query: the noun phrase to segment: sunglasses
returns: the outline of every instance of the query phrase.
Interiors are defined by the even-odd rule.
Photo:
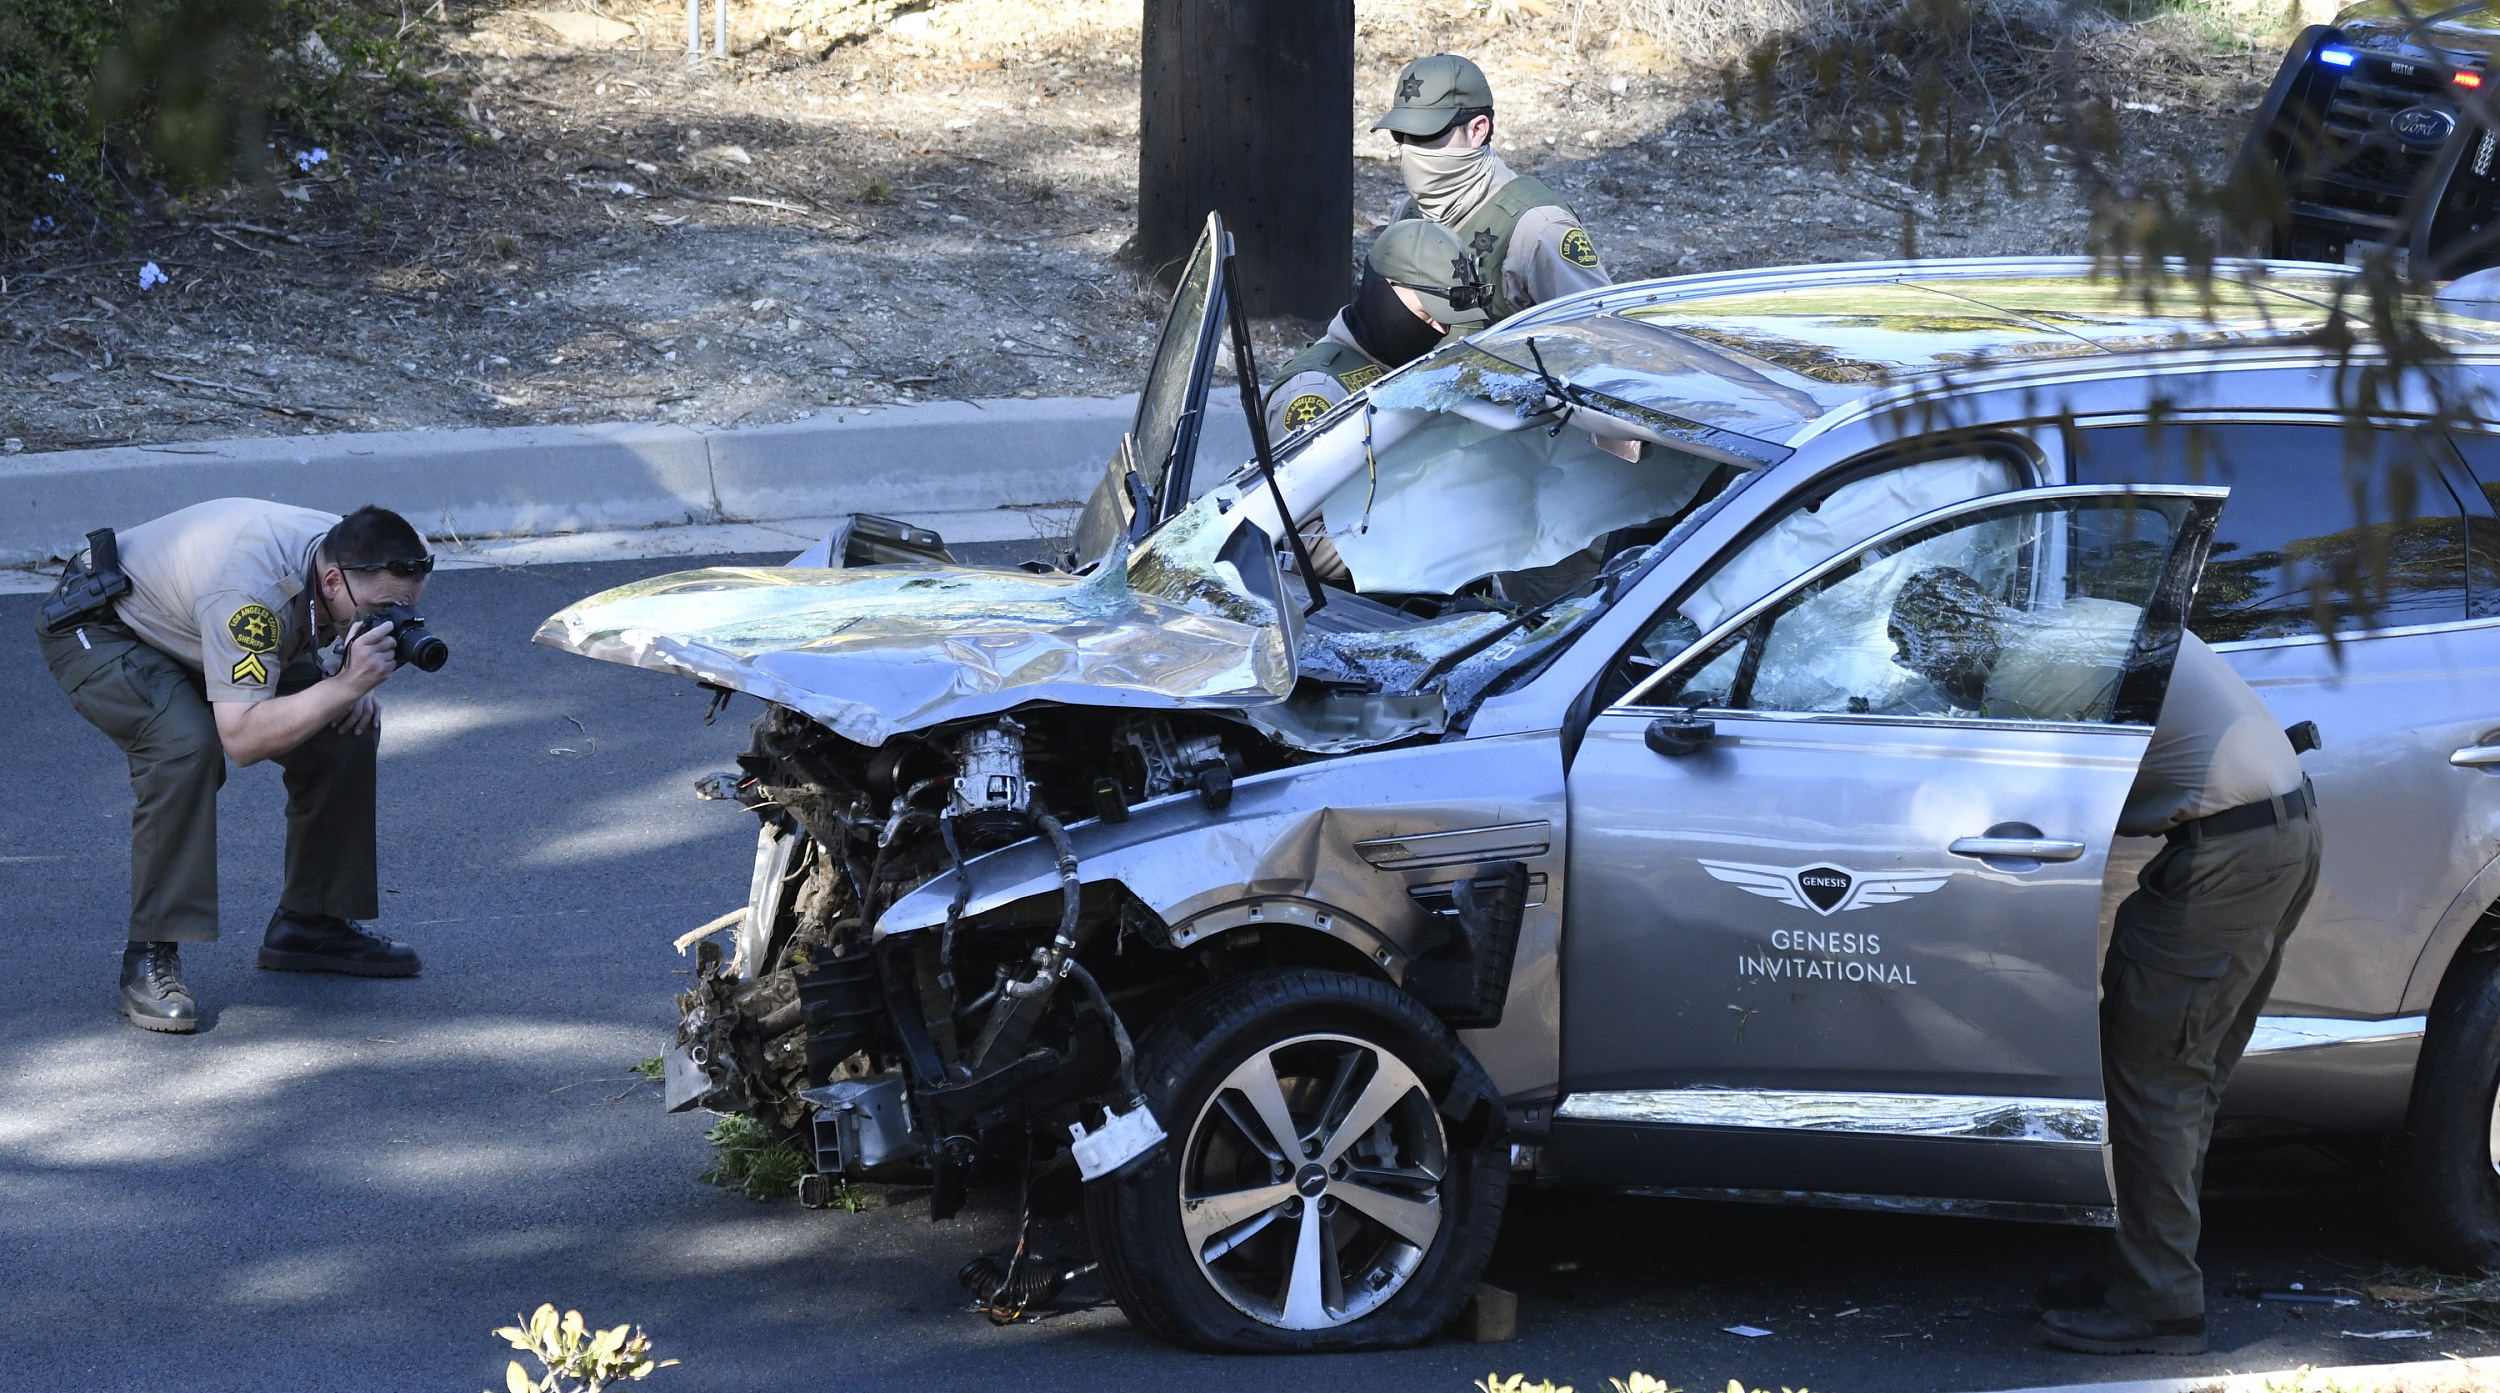
[[[428,576],[435,567],[435,557],[429,554],[418,558],[398,558],[379,562],[337,566],[342,571],[363,573],[386,572],[396,577],[412,579]]]
[[[1390,280],[1389,284],[1423,294],[1428,294],[1444,298],[1454,310],[1465,311],[1487,303],[1489,299],[1488,290],[1478,282],[1468,281],[1448,286],[1433,286]]]

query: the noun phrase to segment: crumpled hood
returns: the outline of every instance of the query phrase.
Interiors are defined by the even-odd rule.
[[[1292,689],[1295,669],[1281,627],[1218,616],[1183,603],[1135,593],[1116,562],[1088,577],[940,566],[895,566],[858,569],[719,567],[670,574],[590,596],[547,619],[534,641],[583,656],[692,677],[797,709],[859,744],[877,746],[898,733],[1040,701],[1145,708],[1257,706],[1282,700]]]

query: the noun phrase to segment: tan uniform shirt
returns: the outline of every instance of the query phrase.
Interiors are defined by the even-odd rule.
[[[1548,205],[1527,210],[1518,219],[1503,261],[1503,295],[1513,306],[1532,306],[1581,291],[1613,284],[1582,226],[1568,209]],[[1479,211],[1483,204],[1519,175],[1496,156],[1491,156],[1492,175],[1481,198],[1453,211],[1443,225],[1454,228]],[[1392,220],[1424,216],[1411,196],[1398,204]],[[1573,250],[1584,249],[1578,259],[1566,253],[1566,240],[1575,232],[1580,236]]]
[[[209,701],[255,702],[274,695],[279,667],[314,648],[315,640],[306,590],[314,545],[340,520],[336,515],[253,499],[221,499],[194,505],[117,534],[122,567],[133,589],[116,603],[117,617],[144,642],[202,671]]]
[[[2117,829],[2122,836],[2158,835],[2187,821],[2300,789],[2303,771],[2277,717],[2217,653],[2192,634],[2185,634],[2146,756],[2123,809]]]
[[[1521,215],[1503,263],[1504,293],[1513,304],[1534,305],[1613,283],[1587,239],[1586,232],[1568,210],[1548,205],[1527,210]],[[1567,255],[1566,238],[1579,233],[1582,258],[1597,264],[1584,265]]]

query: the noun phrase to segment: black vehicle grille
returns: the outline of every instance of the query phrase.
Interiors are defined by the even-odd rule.
[[[2443,147],[2404,141],[2395,132],[2397,114],[2415,108],[2427,108],[2455,119],[2459,113],[2444,71],[2435,64],[2360,49],[2348,73],[2334,89],[2320,115],[2313,158],[2296,162],[2291,189],[2296,221],[2342,240],[2356,236],[2376,241],[2399,228],[2407,199],[2424,169],[2437,161]]]

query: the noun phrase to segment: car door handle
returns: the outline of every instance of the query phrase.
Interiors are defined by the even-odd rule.
[[[1981,859],[2003,858],[2053,862],[2076,861],[2086,852],[2083,842],[2037,837],[1972,836],[1954,840],[1947,848],[1952,854]]]
[[[2463,747],[2452,752],[2448,760],[2453,766],[2467,768],[2480,768],[2500,765],[2500,744],[2488,744]]]

